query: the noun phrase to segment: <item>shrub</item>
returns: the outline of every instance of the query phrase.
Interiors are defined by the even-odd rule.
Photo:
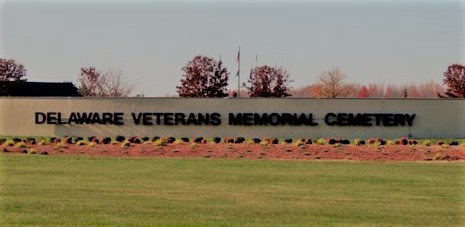
[[[396,145],[396,141],[392,140],[387,140],[386,143],[386,145]]]
[[[166,140],[166,143],[170,144],[174,142],[176,140],[175,137],[170,136],[170,138],[169,136]]]
[[[9,139],[10,140],[6,140],[3,145],[6,146],[14,146],[16,144],[13,140]]]
[[[224,139],[224,143],[234,143],[234,139],[229,137],[227,137]]]
[[[142,137],[141,140],[145,142],[150,140],[150,138],[146,136]]]
[[[96,147],[97,143],[95,142],[90,142],[89,141],[88,146],[92,148]]]
[[[34,138],[30,138],[32,137],[26,139],[26,140],[28,144],[35,145],[36,143],[36,139]]]
[[[259,144],[261,141],[261,139],[259,138],[254,138],[251,140],[253,140],[255,144]]]
[[[56,150],[64,148],[68,148],[64,145],[66,144],[62,142],[58,143],[56,143],[54,147],[55,151]]]
[[[432,144],[433,143],[429,140],[425,140],[425,142],[424,140],[422,144],[425,146],[431,146]]]
[[[49,139],[51,143],[54,143],[61,142],[61,139],[54,137],[52,137]],[[58,140],[60,141],[57,141]]]
[[[438,141],[437,140],[436,145],[442,146],[444,143],[443,141]]]
[[[64,136],[63,141],[68,144],[73,144],[73,140],[72,137],[65,137]]]
[[[292,143],[294,141],[290,138],[286,138],[288,139],[284,139],[284,142],[288,144]]]
[[[79,136],[77,137],[75,137],[74,141],[76,142],[84,140],[84,138]]]
[[[350,144],[350,140],[346,139],[341,139],[340,142],[341,144],[348,145]]]
[[[187,143],[189,142],[189,138],[185,137],[183,137],[182,136],[181,141]]]
[[[213,140],[213,142],[218,143],[222,142],[221,141],[221,138],[219,137],[214,137]]]
[[[269,145],[268,141],[264,140],[262,142],[262,140],[258,143],[263,147],[267,147]],[[254,143],[256,142],[255,140]]]
[[[101,143],[100,142],[100,140],[98,138],[94,138],[91,140],[89,141],[97,144]]]
[[[313,144],[312,141],[312,139],[306,139],[305,142],[307,144]]]
[[[37,154],[37,150],[32,148],[27,150],[27,154]]]
[[[280,141],[276,138],[271,138],[270,141],[271,144],[278,144],[279,142]]]
[[[365,145],[365,141],[358,138],[357,138],[355,139],[354,140],[354,145],[358,146]]]
[[[45,140],[41,140],[36,144],[41,145],[48,145],[48,142]]]
[[[245,142],[245,138],[243,137],[237,137],[234,142],[235,143],[241,144],[241,143]]]
[[[415,140],[410,140],[409,143],[409,145],[416,145],[419,143]]]
[[[399,139],[400,146],[401,145],[407,145],[409,142],[407,138],[403,137]]]
[[[24,142],[17,142],[15,145],[16,148],[27,148],[27,144]]]
[[[185,143],[182,139],[178,139],[174,141],[173,144],[177,145]]]
[[[138,137],[134,136],[132,138],[131,136],[128,140],[130,143],[139,144],[141,143],[141,141]]]
[[[201,143],[203,139],[203,137],[196,137],[193,142],[196,143]]]
[[[459,142],[457,141],[452,141],[448,144],[451,146],[458,146],[459,144]]]
[[[106,137],[104,138],[103,138],[101,142],[104,144],[110,144],[112,140],[110,137]]]
[[[76,145],[79,146],[87,145],[88,143],[89,142],[82,140],[80,140],[76,142]]]
[[[193,150],[197,148],[198,144],[195,142],[194,142],[190,144],[190,148]]]
[[[380,146],[381,145],[385,145],[386,143],[387,142],[380,138],[376,138],[374,139],[370,139],[369,142],[370,145]]]
[[[0,138],[0,145],[4,144],[6,141],[6,139],[4,138]]]
[[[450,157],[441,153],[436,153],[436,155],[432,158],[435,160],[444,160]]]
[[[90,136],[88,137],[87,138],[88,141],[92,141],[97,138],[94,136]]]
[[[166,146],[166,141],[163,139],[159,139],[155,141],[154,140],[154,145],[159,147]]]
[[[154,142],[160,139],[160,137],[159,136],[155,136],[152,138],[152,142]]]
[[[328,138],[328,143],[329,145],[333,145],[337,143],[337,141],[335,139],[331,138],[329,140]]]
[[[120,146],[123,148],[127,148],[130,147],[131,143],[127,140],[126,140],[122,142]]]
[[[322,138],[320,138],[316,140],[315,143],[317,145],[326,145],[326,140]]]
[[[15,143],[23,142],[23,140],[19,138],[14,138],[12,139],[14,142]]]
[[[125,141],[125,137],[120,135],[119,135],[115,137],[115,141],[120,142],[120,143],[124,141]]]
[[[295,146],[300,147],[304,145],[305,145],[305,141],[303,140],[298,140],[295,142]]]

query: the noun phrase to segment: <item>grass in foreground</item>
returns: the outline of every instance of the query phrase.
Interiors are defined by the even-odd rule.
[[[465,163],[404,163],[356,162],[273,161],[182,159],[155,159],[60,156],[37,156],[2,154],[0,158],[0,225],[71,225],[78,226],[101,225],[154,225],[165,226],[182,225],[193,226],[216,225],[268,225],[272,226],[293,225],[319,225],[434,226],[460,226],[464,224],[465,202]]]

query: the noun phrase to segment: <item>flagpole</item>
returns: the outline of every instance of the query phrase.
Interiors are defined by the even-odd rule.
[[[239,47],[237,59],[238,63],[238,70],[237,74],[238,80],[238,86],[237,97],[240,97],[240,45]]]

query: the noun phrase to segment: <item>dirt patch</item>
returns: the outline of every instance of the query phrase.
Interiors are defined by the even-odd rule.
[[[465,146],[444,146],[434,145],[430,146],[418,145],[365,145],[361,146],[351,145],[326,145],[306,144],[298,146],[295,144],[249,144],[243,143],[239,144],[231,143],[194,143],[166,144],[162,146],[158,146],[152,143],[146,144],[128,144],[123,147],[121,143],[115,144],[69,144],[57,143],[59,144],[35,145],[29,145],[21,147],[4,145],[0,146],[1,151],[13,153],[57,155],[77,155],[100,156],[125,156],[183,158],[187,157],[198,158],[217,158],[240,159],[273,159],[332,160],[389,161],[433,161],[437,160],[456,161],[461,161],[465,160]]]

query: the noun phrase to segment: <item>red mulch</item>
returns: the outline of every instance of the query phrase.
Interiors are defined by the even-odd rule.
[[[31,153],[53,155],[77,155],[100,156],[127,156],[146,157],[191,158],[250,159],[319,160],[349,160],[372,161],[433,161],[437,160],[454,161],[461,161],[465,160],[465,146],[451,146],[447,147],[435,145],[431,146],[415,145],[386,145],[382,146],[368,145],[359,146],[351,145],[317,145],[313,144],[300,146],[293,144],[270,144],[265,146],[258,144],[248,144],[244,143],[240,144],[212,143],[186,143],[182,144],[168,144],[165,146],[156,146],[153,144],[131,144],[127,149],[118,144],[98,144],[93,147],[86,145],[67,144],[62,147],[55,144],[45,145],[28,145],[27,148],[19,148],[12,146],[0,146],[0,150],[4,152],[17,153]]]

